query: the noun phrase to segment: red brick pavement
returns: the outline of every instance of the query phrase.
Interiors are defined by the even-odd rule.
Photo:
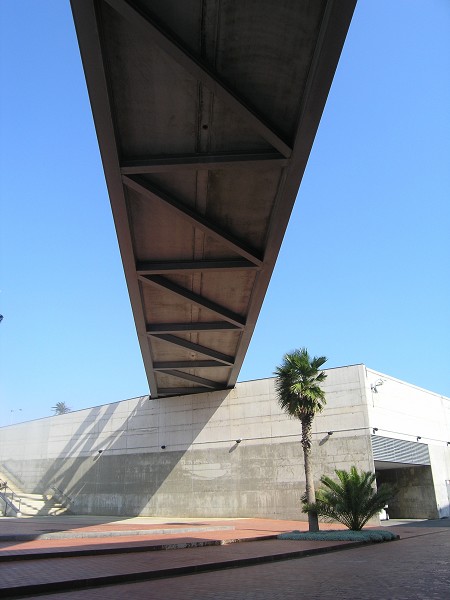
[[[44,540],[22,543],[12,542],[0,550],[0,595],[5,598],[21,592],[27,593],[29,597],[62,587],[67,590],[74,589],[84,584],[88,585],[107,584],[113,581],[117,584],[134,579],[148,579],[155,576],[166,576],[199,570],[223,568],[240,565],[250,561],[277,560],[286,555],[303,554],[340,548],[350,548],[347,542],[310,542],[270,540],[231,544],[220,546],[173,550],[165,552],[139,552],[139,544],[155,545],[175,540],[200,541],[209,538],[228,542],[233,539],[244,540],[261,536],[274,535],[280,532],[295,529],[306,529],[306,523],[257,519],[238,519],[240,520],[213,521],[216,525],[220,523],[234,524],[235,530],[189,533],[189,539],[174,535],[151,534],[152,529],[161,528],[161,524],[148,527],[149,535],[137,540],[137,536],[90,539],[88,545],[84,539]],[[415,538],[419,536],[443,534],[443,529],[418,529],[414,527],[402,527],[401,532],[402,538]],[[111,547],[126,550],[133,546],[134,554],[97,555],[97,550]],[[77,548],[89,549],[93,552],[90,556],[64,557],[64,551]],[[88,593],[84,598],[116,598],[115,591],[102,596],[86,590],[83,594]],[[61,555],[57,558],[36,558],[36,553],[56,551]],[[29,521],[28,526],[32,529],[39,524]],[[101,532],[108,524],[96,525]],[[4,560],[15,555],[15,562]],[[133,591],[129,598],[140,598],[145,596],[135,596]],[[129,530],[129,525],[124,524],[124,531]],[[383,544],[383,549],[392,544]],[[80,528],[87,526],[79,522]],[[113,526],[117,531],[117,522]],[[149,582],[145,586],[154,585]]]
[[[152,599],[165,600],[300,600],[304,598],[310,600],[449,600],[450,596],[450,528],[415,531],[411,531],[398,542],[363,546],[356,549],[295,560],[172,578],[134,583],[40,596],[40,600],[146,600]],[[396,532],[403,534],[403,528],[396,528]]]
[[[231,526],[238,530],[253,530],[261,532],[288,531],[294,527],[298,529],[307,528],[307,523],[303,521],[293,521],[270,519],[253,519],[249,518],[233,519],[181,519],[145,518],[116,519],[105,517],[75,516],[71,517],[45,517],[8,519],[0,519],[0,535],[40,534],[50,532],[102,532],[143,530],[147,529],[150,533],[156,529],[178,529],[187,527],[218,526]],[[324,528],[330,527],[335,528],[339,526],[323,525]]]
[[[52,525],[52,530],[65,531],[69,537],[71,532],[96,531],[100,534],[113,531],[131,532],[131,536],[88,538],[71,538],[54,540],[40,539],[24,542],[2,542],[0,550],[0,593],[4,598],[21,592],[32,594],[62,586],[68,589],[82,585],[82,581],[90,580],[93,585],[104,582],[174,574],[183,571],[188,572],[235,565],[248,561],[267,560],[268,556],[275,559],[287,554],[316,551],[329,548],[330,544],[326,542],[284,542],[274,539],[267,541],[247,541],[267,538],[292,529],[306,529],[307,524],[302,522],[249,519],[214,521],[201,520],[188,524],[193,531],[183,535],[151,533],[161,529],[161,523],[130,522],[91,524],[80,519],[66,521],[33,519],[0,522],[0,535],[22,535],[31,533],[38,536]],[[143,552],[139,550],[183,543],[191,544],[215,542],[225,545],[173,550],[165,552]],[[195,524],[218,526],[227,525],[233,529],[213,531],[195,531]],[[148,535],[132,536],[136,528],[148,530]],[[178,525],[170,523],[174,530],[186,527],[187,523],[179,521]],[[89,556],[66,556],[81,550]],[[121,554],[101,555],[112,549]],[[344,544],[339,542],[332,544],[337,547]],[[240,541],[246,543],[230,543]]]
[[[296,552],[315,552],[319,549],[327,549],[331,545],[327,542],[288,542],[277,540],[201,548],[177,550],[165,552],[140,552],[131,554],[45,559],[41,559],[0,563],[0,590],[6,596],[15,589],[30,585],[37,592],[39,586],[47,586],[43,591],[64,583],[64,587],[78,587],[77,580],[91,580],[92,586],[104,582],[120,582],[125,580],[166,576],[172,576],[177,573],[235,566],[246,561],[263,559],[268,556],[279,557]],[[346,546],[347,542],[334,542],[333,546]]]
[[[140,523],[122,521],[114,523],[109,522],[89,524],[89,519],[80,517],[70,520],[57,518],[49,519],[28,519],[0,520],[0,560],[7,555],[41,554],[59,552],[72,552],[78,549],[93,551],[119,550],[124,548],[133,549],[157,547],[163,545],[177,545],[207,542],[225,543],[263,538],[295,529],[307,531],[307,522],[260,519],[240,519],[212,520],[202,519],[194,522],[190,521],[186,522],[180,521],[176,524],[170,521],[166,523],[151,523],[144,519]],[[76,534],[83,532],[110,534],[115,531],[130,532],[130,535],[117,537],[80,538],[54,539],[50,540],[38,539],[31,541],[1,541],[1,535],[37,535],[47,533],[50,529],[66,533],[69,537],[72,532]],[[194,529],[196,525],[216,527],[225,526],[232,527],[232,529],[215,531],[191,531],[187,534],[176,533],[177,529],[189,527]],[[161,530],[162,527],[175,530],[173,534],[153,534],[153,530]],[[132,535],[133,530],[148,531],[147,535]],[[339,525],[324,525],[322,529],[337,529]]]

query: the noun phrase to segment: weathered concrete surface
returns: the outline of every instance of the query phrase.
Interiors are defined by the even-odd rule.
[[[384,470],[379,472],[380,481],[387,478],[400,483],[402,492],[393,505],[395,514],[404,517],[409,516],[413,518],[430,517],[450,517],[450,502],[448,481],[450,481],[450,448],[447,444],[450,439],[450,399],[373,370],[366,368],[366,393],[370,424],[375,430],[376,435],[426,445],[430,460],[431,474],[429,467],[422,476],[420,470],[410,470],[411,464],[385,464],[384,468],[395,470],[390,477]],[[382,384],[373,389],[373,385],[381,380]],[[398,472],[404,467],[405,473]]]
[[[239,383],[235,390],[157,400],[144,397],[5,428],[1,432],[0,459],[4,476],[26,490],[50,491],[54,486],[72,498],[71,510],[75,512],[111,515],[166,515],[301,518],[300,498],[304,490],[303,458],[300,442],[300,424],[280,411],[275,396],[273,379]],[[314,431],[314,448],[316,480],[324,473],[333,474],[335,468],[345,468],[351,463],[365,469],[372,469],[366,409],[361,396],[361,366],[329,371],[327,412],[317,418]],[[335,433],[328,435],[328,430],[333,427]]]
[[[281,412],[276,399],[273,378],[238,384],[234,390],[153,400],[143,397],[0,429],[0,471],[4,478],[28,492],[47,493],[56,487],[72,499],[71,510],[79,514],[226,517],[305,518],[300,509],[300,499],[305,489],[300,423]],[[323,474],[334,476],[334,469],[347,469],[354,464],[359,469],[374,471],[371,437],[374,426],[388,428],[387,411],[389,386],[387,380],[383,387],[383,420],[370,421],[369,416],[373,408],[368,392],[371,374],[367,375],[364,364],[327,370],[326,388],[327,409],[315,418],[313,434],[314,472],[317,483]],[[445,481],[449,449],[443,444],[434,447],[430,441],[431,472],[420,480],[408,477],[409,465],[404,465],[402,501],[394,514],[400,517],[437,516],[432,510],[432,498],[436,498],[436,473]],[[391,407],[394,419],[400,400],[394,398]],[[416,498],[417,502],[407,505],[405,498]],[[409,387],[403,383],[406,399]],[[412,435],[404,428],[404,438]],[[432,402],[434,395],[428,392],[428,399]],[[427,393],[422,389],[422,396],[426,401]],[[446,507],[441,499],[440,510]]]
[[[298,441],[275,445],[260,445],[242,446],[231,453],[232,441],[228,447],[207,450],[195,449],[186,452],[142,453],[129,455],[120,453],[102,456],[95,464],[91,458],[73,458],[46,460],[9,461],[10,472],[20,472],[34,489],[54,485],[65,490],[75,500],[70,509],[77,514],[128,515],[168,515],[187,514],[191,516],[271,516],[275,518],[295,518],[300,516],[299,508],[304,482],[301,447]],[[346,457],[353,456],[352,460],[367,469],[366,440],[361,437],[346,439],[340,442],[330,440],[327,450],[317,447],[318,472],[331,469],[335,465],[341,466]],[[43,473],[39,482],[35,478],[37,473]],[[331,462],[329,452],[337,462]],[[354,460],[359,455],[360,461]]]
[[[378,480],[378,484],[387,483],[398,486],[399,491],[395,498],[389,502],[388,515],[392,518],[404,518],[435,519],[439,517],[434,491],[432,474],[429,466],[412,466],[408,468],[384,470],[379,473]]]

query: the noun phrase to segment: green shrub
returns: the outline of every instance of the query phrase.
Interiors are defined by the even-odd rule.
[[[359,474],[356,467],[352,466],[349,472],[344,470],[336,470],[337,481],[325,476],[321,478],[322,487],[316,493],[316,502],[312,504],[303,503],[304,512],[314,511],[326,521],[336,521],[342,523],[351,530],[358,531],[374,516],[382,510],[385,506],[396,494],[396,489],[392,486],[383,483],[377,491],[373,486],[376,477],[374,473],[363,471]]]

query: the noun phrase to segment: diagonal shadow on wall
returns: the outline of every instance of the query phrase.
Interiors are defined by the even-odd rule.
[[[156,492],[168,481],[174,469],[177,473],[166,493],[181,495],[192,488],[192,469],[186,452],[221,405],[230,391],[220,391],[181,397],[152,400],[147,396],[14,426],[0,445],[0,468],[25,491],[43,494],[54,494],[57,489],[72,500],[71,509],[73,513],[118,516],[146,514],[168,514],[155,497]],[[18,440],[29,440],[27,445],[18,445]]]

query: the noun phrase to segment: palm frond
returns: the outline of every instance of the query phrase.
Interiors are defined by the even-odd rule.
[[[360,530],[370,519],[383,509],[386,504],[394,497],[397,491],[394,487],[386,484],[381,485],[378,490],[374,489],[375,474],[363,471],[359,474],[356,467],[352,466],[349,472],[342,470],[336,470],[337,481],[325,476],[321,478],[322,487],[316,493],[316,503],[308,505],[304,502],[304,510],[314,510],[320,516],[327,520],[340,522],[352,530]]]
[[[326,402],[324,390],[318,385],[326,379],[326,373],[318,369],[327,361],[325,357],[315,357],[311,358],[306,348],[302,348],[285,354],[282,364],[275,371],[276,380],[275,384],[280,406],[290,416],[301,419],[302,415],[312,415],[322,411]]]
[[[65,414],[71,411],[70,407],[63,401],[58,401],[55,406],[52,407],[52,411],[53,410],[55,415],[60,415]]]

